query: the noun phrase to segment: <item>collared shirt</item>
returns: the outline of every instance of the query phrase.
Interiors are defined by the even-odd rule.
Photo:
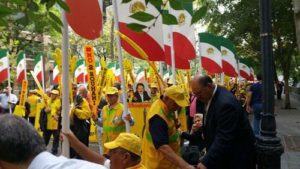
[[[0,96],[0,100],[1,106],[2,108],[7,109],[9,108],[9,104],[8,103],[9,101],[14,104],[16,104],[18,100],[17,96],[11,93],[10,95],[10,99],[9,100],[9,96],[4,93],[3,92]]]
[[[41,153],[35,157],[29,166],[28,169],[106,169],[104,166],[97,164],[81,160],[73,159],[68,159],[62,156],[59,157],[55,156],[48,152],[43,152]]]
[[[215,94],[217,89],[217,85],[215,85],[215,88],[211,97],[207,104],[205,106],[205,112],[204,117],[205,115],[204,120],[204,126],[206,123],[206,118],[209,108],[211,104],[211,102]]]
[[[116,118],[118,119],[114,119],[116,123],[122,122],[120,120],[124,121],[125,123],[126,121],[125,117],[127,114],[123,111],[122,115],[122,119]],[[132,117],[131,113],[128,109],[128,114],[130,114],[131,116],[131,120],[129,122],[131,127],[132,126],[133,126],[135,122],[133,116]],[[109,110],[116,109],[117,109],[117,106],[115,106],[119,103],[117,103],[113,105],[108,105],[109,109]],[[101,123],[103,123],[103,111],[100,115],[99,119],[97,120]]]
[[[139,93],[140,97],[141,97],[141,101],[144,102],[144,94],[143,93]]]

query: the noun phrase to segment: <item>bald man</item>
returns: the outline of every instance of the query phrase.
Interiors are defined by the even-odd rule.
[[[205,104],[204,123],[203,122],[204,128],[203,133],[206,145],[207,153],[198,165],[198,168],[203,169],[255,169],[254,142],[255,142],[254,135],[246,115],[235,96],[224,88],[214,84],[209,76],[197,76],[192,81],[191,87],[194,94],[199,100]]]

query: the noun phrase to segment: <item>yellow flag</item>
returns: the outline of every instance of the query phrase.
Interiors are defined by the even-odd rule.
[[[96,67],[95,63],[95,59],[94,55],[93,46],[89,45],[85,45],[84,48],[85,57],[86,67],[87,65],[88,81],[89,89],[91,96],[91,101],[92,111],[95,119],[98,115],[97,113],[97,109],[98,97],[97,96],[98,94],[96,86],[97,82]]]

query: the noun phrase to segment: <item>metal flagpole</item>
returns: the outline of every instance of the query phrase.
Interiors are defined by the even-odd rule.
[[[26,55],[24,51],[24,65],[25,71],[24,69],[25,74],[25,78],[24,76],[25,80],[27,80],[27,69],[25,68],[27,68],[26,64],[27,66],[26,61]]]
[[[171,59],[172,71],[173,85],[176,85],[176,77],[175,62],[176,64],[175,57],[174,49],[173,38],[173,29],[171,25],[170,26],[170,37],[171,45],[170,43],[171,53]],[[172,9],[170,5],[169,6],[169,13],[172,13]]]
[[[62,8],[62,18],[63,26],[62,33],[63,33],[62,42],[62,84],[69,84],[69,64],[68,49],[69,45],[68,38],[68,24],[66,19],[65,12]],[[62,131],[67,133],[70,129],[69,111],[70,107],[69,94],[69,85],[62,85]],[[69,157],[69,142],[67,138],[64,138],[64,140],[62,144],[62,155],[66,157]]]
[[[202,71],[202,67],[201,56],[202,58],[201,53],[201,45],[200,36],[198,41],[199,51],[199,72],[202,76],[203,69]],[[196,70],[195,72],[197,72]],[[195,73],[195,75],[196,75],[196,74]]]
[[[240,72],[239,63],[240,63],[238,59],[237,60],[237,65],[238,77],[237,76],[238,80],[237,78],[238,86],[240,82]]]
[[[220,85],[224,86],[224,75],[225,77],[224,73],[220,73]]]
[[[45,91],[45,84],[44,71],[44,59],[42,54],[40,57],[40,59],[42,63],[41,66],[42,64],[42,69],[41,67],[42,73],[42,85],[44,93]]]
[[[7,50],[8,65],[8,101],[11,102],[11,89],[12,91],[11,87],[10,74],[10,67],[9,54]],[[9,113],[12,114],[11,105],[11,103],[8,104],[9,109]]]
[[[237,79],[237,95],[239,95],[240,91],[240,86],[239,88],[240,80],[240,70],[239,65],[239,61],[237,58],[237,66],[238,76],[236,77]]]
[[[175,62],[176,64],[175,57],[174,49],[173,38],[173,29],[171,25],[170,26],[170,37],[171,45],[170,43],[171,53],[171,57],[172,71],[173,85],[176,85],[176,77]],[[175,111],[175,119],[178,119],[178,111]],[[172,8],[169,4],[169,12],[172,13]]]
[[[120,36],[118,35],[116,35],[117,44],[118,54],[118,58],[120,67],[121,79],[122,92],[122,96],[124,100],[123,99],[124,113],[127,114],[128,114],[128,107],[127,98],[125,82],[124,71],[123,61],[121,47]],[[114,22],[115,30],[118,31],[119,31],[119,22],[118,13],[117,0],[113,0],[114,14]],[[130,125],[128,121],[125,121],[126,127],[126,132],[130,132]]]
[[[162,78],[163,76],[163,62],[159,62],[159,71],[161,72],[159,72]]]

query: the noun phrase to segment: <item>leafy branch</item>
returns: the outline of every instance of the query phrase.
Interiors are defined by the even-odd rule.
[[[143,22],[149,22],[153,19],[153,23],[148,26],[142,25],[144,24],[135,23],[131,23],[127,24],[127,27],[137,32],[143,32],[143,31],[147,32],[153,27],[154,27],[157,22],[158,18],[162,16],[163,24],[168,25],[174,25],[178,24],[178,22],[177,18],[166,10],[166,9],[169,3],[169,8],[173,10],[184,10],[188,11],[185,8],[185,4],[189,4],[191,5],[193,4],[195,0],[164,0],[166,1],[158,0],[145,0],[147,6],[149,2],[150,3],[160,12],[157,16],[153,16],[152,14],[144,12],[138,12],[131,15],[130,17],[138,21]],[[192,24],[196,23],[206,15],[208,9],[205,0],[197,0],[198,7],[201,2],[202,2],[202,6],[195,10],[193,12],[191,23]],[[122,3],[128,3],[132,1],[133,0],[122,0]]]

